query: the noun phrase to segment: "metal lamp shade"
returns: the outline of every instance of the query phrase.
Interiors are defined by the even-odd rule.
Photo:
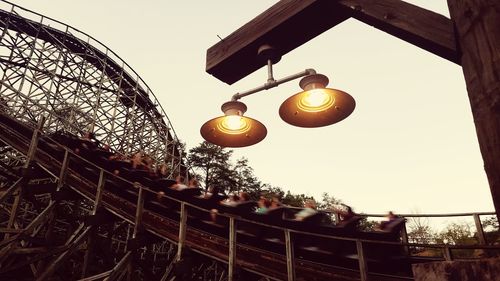
[[[227,118],[232,116],[221,116],[208,121],[201,127],[200,132],[203,138],[209,142],[224,147],[242,147],[254,145],[264,139],[267,134],[267,128],[260,122],[251,118],[243,116],[235,116],[241,118],[241,127],[237,129],[232,129],[227,126]]]
[[[330,125],[338,122],[349,116],[353,111],[355,107],[355,101],[352,96],[342,91],[328,88],[319,89],[307,90],[296,94],[290,97],[281,104],[279,111],[280,117],[286,122],[294,126],[310,128]],[[307,96],[311,94],[311,91],[321,91],[324,96],[321,104],[317,106],[311,105],[306,102]]]

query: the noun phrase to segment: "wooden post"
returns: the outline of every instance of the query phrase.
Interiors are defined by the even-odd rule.
[[[481,245],[486,245],[486,238],[484,233],[482,224],[480,218],[480,217],[477,213],[473,215],[476,228],[476,232],[478,236],[480,246]]]
[[[59,177],[57,181],[57,185],[56,190],[59,191],[61,190],[65,182],[66,177],[67,173],[67,169],[69,164],[70,159],[70,155],[68,150],[66,149],[65,151],[64,158],[62,163],[60,172]]]
[[[496,0],[447,0],[451,19],[454,25],[456,42],[460,51],[460,57],[479,144],[484,163],[484,167],[489,183],[497,218],[500,222],[500,98],[500,2]]]
[[[367,266],[366,260],[364,254],[363,245],[361,241],[360,240],[356,240],[356,244],[358,259],[360,276],[360,280],[363,281],[368,281]]]
[[[186,234],[187,220],[187,210],[184,202],[182,202],[181,205],[180,221],[179,230],[178,246],[177,253],[177,260],[180,260],[182,256],[182,248],[184,247],[184,243]]]
[[[285,229],[285,239],[286,253],[287,273],[287,280],[290,281],[294,281],[295,279],[295,269],[294,264],[295,262],[294,257],[294,253],[292,240],[290,231],[289,229]]]
[[[24,168],[29,168],[31,162],[34,158],[37,149],[38,143],[39,135],[43,127],[45,121],[45,117],[42,115],[37,124],[37,128],[33,131],[33,133],[28,152],[27,157],[28,158],[24,166]]]
[[[451,250],[448,245],[445,245],[443,249],[443,255],[445,260],[448,261],[452,261],[453,259],[452,253]]]
[[[228,259],[229,257],[228,264],[228,281],[233,281],[234,279],[234,270],[236,255],[236,230],[235,221],[234,217],[230,217],[229,224],[229,252]]]

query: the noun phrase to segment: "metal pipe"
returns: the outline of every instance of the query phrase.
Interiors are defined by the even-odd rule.
[[[269,83],[275,81],[274,76],[273,78],[273,73],[272,62],[269,58],[267,61],[268,75],[268,77],[267,82]]]
[[[230,100],[235,101],[249,95],[265,90],[276,87],[281,84],[309,75],[316,74],[316,71],[313,69],[307,69],[303,71],[283,78],[278,80],[274,80],[272,77],[272,68],[271,68],[268,80],[264,85],[249,90],[244,92],[234,94]],[[270,80],[271,77],[272,79]]]

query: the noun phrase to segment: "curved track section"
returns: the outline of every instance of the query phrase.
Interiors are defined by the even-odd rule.
[[[0,13],[0,27],[1,31],[0,44],[0,108],[18,120],[34,122],[40,115],[46,117],[44,132],[64,131],[80,135],[85,132],[94,132],[102,143],[109,144],[111,148],[124,154],[129,154],[141,150],[155,159],[157,163],[164,162],[169,165],[172,173],[185,172],[178,147],[179,141],[166,114],[148,86],[121,58],[108,48],[90,36],[76,29],[57,21],[2,1]]]

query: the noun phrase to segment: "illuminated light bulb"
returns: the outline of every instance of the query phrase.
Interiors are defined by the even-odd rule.
[[[313,89],[315,90],[308,91],[303,100],[303,103],[311,107],[318,107],[323,105],[328,102],[329,98],[328,96],[323,90],[319,89]]]
[[[222,126],[225,128],[230,129],[228,130],[238,131],[245,127],[246,123],[242,117],[238,115],[228,115],[230,116],[226,116],[222,122]]]
[[[306,112],[317,112],[326,110],[333,106],[335,99],[332,94],[328,94],[326,89],[315,89],[303,92],[302,96],[299,100],[297,104],[298,108]]]

